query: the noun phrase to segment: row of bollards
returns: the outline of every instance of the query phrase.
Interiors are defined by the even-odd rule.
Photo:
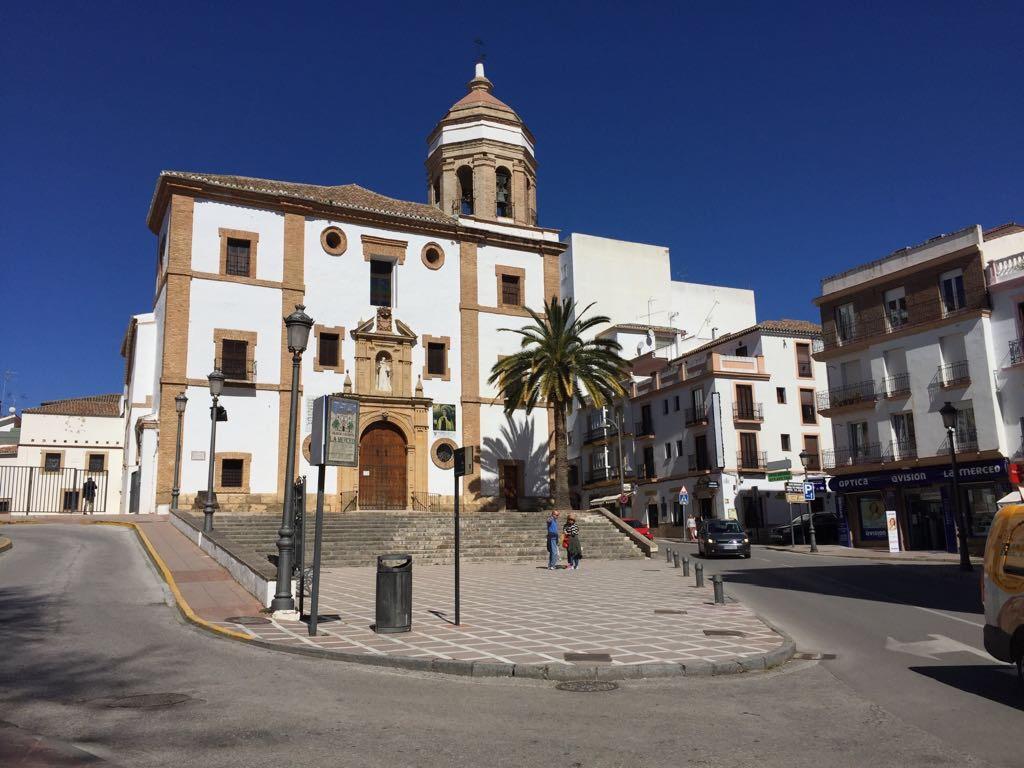
[[[679,552],[666,548],[666,562],[671,562],[674,568],[682,568],[684,578],[690,575],[690,559],[684,556],[681,557]],[[714,603],[719,604],[725,604],[724,587],[724,578],[720,575],[712,575],[711,580],[714,592]],[[699,588],[704,586],[703,564],[698,562],[694,564],[695,587]]]

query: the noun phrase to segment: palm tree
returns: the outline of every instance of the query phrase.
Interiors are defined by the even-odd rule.
[[[567,414],[573,398],[582,403],[584,397],[589,397],[594,407],[600,408],[625,393],[622,382],[629,374],[629,364],[618,354],[622,347],[614,340],[597,338],[586,340],[583,334],[596,326],[611,321],[607,316],[596,315],[583,319],[593,303],[577,315],[575,302],[569,298],[561,300],[553,296],[542,315],[528,308],[533,323],[520,329],[499,329],[522,336],[521,351],[498,361],[493,367],[488,382],[501,390],[506,416],[523,407],[528,415],[541,400],[553,408],[554,416],[555,470],[554,504],[556,508],[568,509],[570,505],[566,435]]]

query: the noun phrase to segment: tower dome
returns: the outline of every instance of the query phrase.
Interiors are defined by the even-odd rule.
[[[536,224],[536,166],[533,137],[517,113],[509,106],[493,95],[493,84],[485,75],[484,64],[476,63],[474,76],[468,83],[466,95],[454,104],[437,124],[428,138],[427,174],[428,178],[428,201],[449,214],[488,220],[531,225]]]

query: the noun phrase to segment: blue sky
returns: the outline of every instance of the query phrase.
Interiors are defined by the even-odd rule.
[[[674,278],[755,288],[759,318],[817,318],[812,302],[820,277],[966,225],[1021,220],[1022,47],[1024,11],[1019,3],[542,3],[377,4],[235,3],[7,3],[0,6],[0,62],[3,66],[0,179],[0,280],[7,323],[0,340],[0,372],[11,369],[19,406],[54,398],[120,390],[123,371],[118,347],[130,315],[151,309],[155,243],[144,219],[160,169],[208,171],[329,184],[354,182],[394,197],[424,200],[425,137],[471,77],[475,38],[483,38],[496,94],[520,112],[538,140],[540,224],[671,247]]]

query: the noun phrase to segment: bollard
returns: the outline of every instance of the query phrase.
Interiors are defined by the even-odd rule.
[[[723,577],[720,575],[713,575],[711,579],[714,591],[714,602],[717,604],[725,604]]]
[[[667,564],[672,562],[673,552],[670,548],[666,548],[666,560]]]
[[[703,565],[700,563],[696,563],[694,568],[695,574],[695,586],[699,588],[699,587],[703,587],[704,583],[703,576]]]
[[[680,568],[680,556],[678,552],[673,552],[673,562],[674,568]]]
[[[689,558],[684,557],[682,560],[683,576],[687,578],[690,574],[690,562]]]

